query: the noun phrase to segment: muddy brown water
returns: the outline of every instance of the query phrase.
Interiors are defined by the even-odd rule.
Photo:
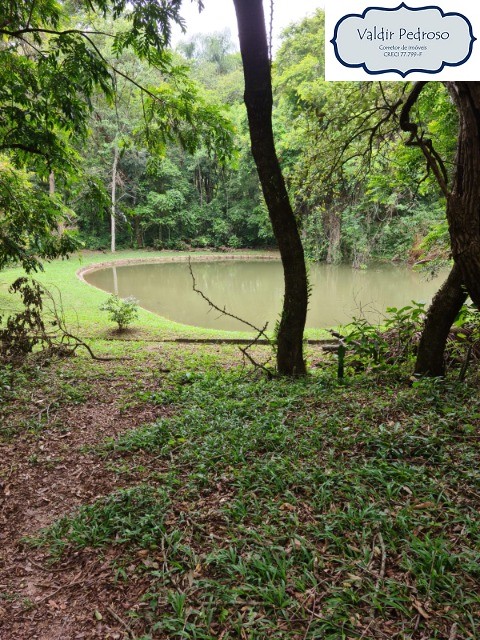
[[[365,270],[355,270],[346,265],[315,264],[310,267],[310,280],[312,287],[307,323],[309,328],[325,328],[348,323],[355,317],[363,315],[373,322],[381,322],[387,307],[403,307],[413,300],[428,303],[446,278],[447,272],[442,272],[432,280],[427,280],[425,276],[404,266],[382,265],[371,266]],[[193,290],[188,263],[146,263],[104,268],[85,273],[83,277],[90,284],[109,293],[116,293],[121,297],[134,296],[142,307],[172,321],[200,327],[227,330],[246,330],[242,324],[215,311]],[[219,260],[212,262],[197,262],[192,265],[198,287],[217,305],[261,327],[268,321],[271,330],[280,314],[283,291],[283,276],[280,261],[250,260],[246,261]]]

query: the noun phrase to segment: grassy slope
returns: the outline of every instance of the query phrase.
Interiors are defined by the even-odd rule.
[[[75,428],[74,413],[81,403],[96,404],[97,380],[112,380],[123,405],[164,408],[165,416],[98,445],[95,451],[106,472],[125,487],[57,521],[40,539],[59,562],[75,563],[91,562],[92,553],[98,555],[111,598],[118,594],[123,616],[138,637],[260,640],[271,637],[283,640],[360,638],[443,639],[468,640],[480,637],[480,476],[478,467],[480,412],[477,373],[467,383],[426,381],[409,386],[406,369],[355,377],[350,370],[345,384],[336,382],[334,361],[304,381],[265,381],[234,365],[234,349],[162,345],[153,352],[140,343],[103,342],[100,337],[109,331],[106,319],[97,310],[105,295],[75,279],[75,271],[85,263],[110,259],[104,254],[49,265],[40,280],[60,286],[69,315],[77,312],[86,333],[97,336],[96,349],[116,356],[127,351],[133,361],[104,364],[80,357],[45,370],[34,368],[17,377],[0,371],[0,441],[24,443],[33,452],[21,464],[42,465],[56,473],[48,454],[48,437]],[[142,336],[177,336],[178,327],[146,312],[141,314]],[[2,600],[32,606],[22,594],[7,591]],[[79,593],[69,600],[68,589],[63,592],[65,608],[74,607]],[[97,601],[95,606],[103,616],[108,616],[107,602]],[[94,609],[89,614],[91,628],[81,627],[93,638]],[[12,270],[2,274],[4,282],[21,274]],[[31,398],[41,391],[41,405]],[[123,253],[118,259],[139,255]]]
[[[109,590],[136,637],[162,639],[174,637],[233,640],[340,638],[471,639],[480,637],[480,526],[478,521],[480,472],[478,467],[480,410],[477,377],[466,383],[426,381],[411,387],[403,370],[349,378],[341,385],[335,378],[334,361],[305,381],[263,380],[234,365],[233,350],[163,347],[155,364],[150,354],[125,345],[134,362],[108,366],[126,406],[141,405],[166,408],[165,416],[103,443],[95,449],[106,470],[126,487],[58,521],[40,537],[55,557],[75,571],[75,562],[91,562],[93,548],[99,559],[109,558]],[[102,378],[106,365],[77,359],[61,366],[62,380],[84,391],[74,402],[92,402],[97,377]],[[51,423],[25,437],[20,428],[15,437],[41,438],[47,456],[49,431],[65,428],[54,414]],[[55,371],[34,373],[49,394],[54,387]],[[23,392],[20,383],[10,400],[18,406]],[[96,600],[97,611],[108,617],[108,603]],[[79,597],[79,586],[73,600],[63,593],[67,611]],[[167,374],[155,373],[160,363],[171,368]]]
[[[186,253],[143,251],[120,251],[114,254],[99,252],[95,252],[74,256],[67,260],[58,260],[45,264],[45,271],[33,276],[53,292],[60,292],[67,321],[81,335],[94,338],[105,337],[111,333],[112,325],[108,320],[106,313],[99,311],[99,306],[107,299],[107,294],[81,281],[75,274],[78,270],[91,264],[121,260],[163,258],[178,256],[185,257]],[[187,326],[173,322],[142,309],[133,331],[125,336],[140,339],[161,339],[181,337],[235,337],[252,335],[247,333],[221,331]],[[6,270],[0,273],[0,310],[11,310],[13,303],[7,292],[8,286],[17,278],[25,274],[22,269],[15,268]],[[329,337],[326,331],[310,330],[306,333],[309,338]],[[208,252],[195,252],[192,256],[209,255]],[[241,251],[243,255],[248,254],[255,255],[255,252]],[[221,254],[215,253],[216,258]]]

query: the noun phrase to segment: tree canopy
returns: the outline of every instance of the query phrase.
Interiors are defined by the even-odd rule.
[[[145,143],[156,151],[164,148],[166,141],[174,137],[191,153],[201,142],[210,150],[214,148],[222,160],[231,152],[230,139],[231,126],[219,108],[204,101],[182,67],[175,65],[171,53],[165,50],[170,41],[172,22],[184,26],[179,12],[181,1],[151,0],[144,2],[102,1],[60,4],[49,0],[32,2],[8,2],[2,9],[0,23],[0,87],[0,152],[6,157],[0,183],[3,206],[0,212],[3,221],[0,239],[1,264],[20,259],[28,270],[40,267],[39,259],[68,254],[75,245],[70,233],[62,231],[61,219],[66,213],[61,207],[45,204],[42,183],[51,172],[66,179],[78,166],[78,144],[88,133],[95,95],[101,93],[109,105],[115,105],[118,78],[128,81],[142,93]],[[122,69],[122,55],[130,51],[156,71],[155,86],[142,85]],[[20,203],[14,204],[10,192],[13,181],[29,184],[28,193],[35,197],[35,214],[30,214]],[[18,229],[18,233],[6,235],[6,227]],[[96,26],[100,18],[104,18],[101,27]],[[18,173],[30,168],[34,173]]]

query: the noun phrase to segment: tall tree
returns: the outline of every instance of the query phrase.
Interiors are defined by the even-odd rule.
[[[170,58],[163,53],[169,42],[172,22],[183,23],[178,12],[182,0],[147,0],[128,2],[124,0],[85,0],[74,4],[53,2],[49,0],[11,0],[0,4],[0,153],[7,154],[11,163],[6,174],[0,176],[0,187],[5,187],[16,169],[27,166],[45,181],[53,170],[59,178],[72,171],[75,156],[69,143],[71,138],[86,135],[92,95],[98,87],[108,96],[113,95],[113,74],[125,75],[106,60],[98,45],[98,38],[108,38],[116,55],[129,48],[138,56],[164,70],[171,68]],[[37,216],[39,224],[32,225],[32,234],[28,230],[30,218],[21,215],[22,208],[10,206],[6,206],[0,212],[4,225],[17,223],[23,230],[22,237],[0,235],[0,261],[5,262],[28,254],[28,261],[22,263],[29,268],[38,268],[40,263],[34,259],[34,246],[39,259],[63,254],[74,245],[67,238],[59,237],[56,243],[51,240],[60,224],[58,207],[55,216],[51,207],[47,217],[45,208],[39,207]],[[68,11],[72,8],[103,15],[110,12],[116,21],[124,15],[127,23],[125,28],[115,30],[112,36],[88,27],[89,20],[71,20]],[[20,181],[26,177],[18,175]]]
[[[271,74],[271,67],[262,0],[234,0],[239,32],[240,47],[243,64],[245,83],[244,98],[247,110],[252,150],[273,229],[279,248],[284,272],[285,292],[282,313],[277,334],[277,368],[280,375],[305,375],[306,369],[303,353],[303,338],[308,302],[308,282],[303,248],[294,214],[287,191],[275,148],[272,121],[272,108],[273,104]]]
[[[451,186],[445,166],[430,140],[425,137],[418,124],[411,121],[410,115],[427,82],[416,82],[402,107],[400,122],[403,130],[411,134],[408,143],[421,149],[446,199],[446,212],[450,235],[452,254],[455,264],[448,278],[434,299],[428,313],[420,344],[415,370],[418,375],[444,376],[444,351],[451,325],[469,294],[476,306],[480,307],[480,82],[446,82],[446,87],[457,109],[459,119],[456,155]]]
[[[14,170],[27,165],[46,180],[52,171],[61,178],[72,172],[75,158],[70,140],[86,136],[93,95],[99,89],[110,99],[115,93],[115,77],[124,78],[149,97],[150,105],[146,104],[144,115],[148,112],[150,132],[155,129],[157,140],[149,139],[150,146],[163,146],[166,139],[175,137],[190,151],[202,142],[230,148],[231,126],[219,109],[201,99],[196,88],[183,71],[176,68],[171,55],[164,51],[170,41],[172,21],[184,26],[179,11],[182,0],[84,0],[74,3],[57,3],[50,0],[13,1],[0,3],[0,153],[6,153],[12,162],[8,166],[8,176],[0,175],[0,190],[6,189]],[[0,209],[0,220],[22,229],[22,236],[0,233],[0,264],[19,259],[30,268],[40,268],[40,262],[33,256],[48,258],[67,253],[73,245],[62,238],[53,243],[63,209],[54,206],[38,207],[38,224],[33,225],[24,208],[8,206],[9,198],[5,197],[6,208]],[[140,85],[117,66],[120,55],[128,50],[154,67],[160,74],[176,76],[175,88],[156,86],[153,90]],[[92,16],[112,16],[113,29],[99,30],[92,21]],[[115,178],[112,185],[112,221],[115,221]],[[119,148],[114,151],[113,174],[117,173]],[[115,60],[103,51],[106,40]],[[67,12],[73,8],[74,20]],[[28,263],[22,258],[28,251]],[[17,178],[24,181],[27,177],[23,175]],[[119,28],[120,18],[125,19]],[[77,12],[84,12],[79,19]],[[194,0],[201,6],[201,0]]]
[[[452,255],[461,272],[464,284],[475,305],[480,309],[480,82],[447,82],[446,86],[453,101],[457,107],[459,118],[458,140],[453,183],[447,198],[447,216],[451,241]]]

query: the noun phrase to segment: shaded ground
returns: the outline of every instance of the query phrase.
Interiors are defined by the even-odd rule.
[[[231,347],[123,345],[133,360],[100,364],[80,357],[23,375],[2,374],[0,421],[0,636],[2,640],[102,638],[214,638],[223,639],[394,638],[463,640],[480,637],[479,560],[480,473],[478,467],[480,408],[476,378],[465,385],[423,383],[412,389],[399,372],[366,377],[350,375],[342,386],[334,378],[335,366],[317,372],[308,382],[266,381],[238,367],[237,351]]]
[[[102,581],[102,566],[106,563],[79,557],[69,571],[70,561],[60,568],[52,569],[45,567],[45,553],[32,551],[18,543],[25,536],[32,535],[78,505],[91,502],[137,479],[134,473],[128,481],[108,470],[104,461],[91,451],[91,447],[128,429],[154,420],[168,413],[168,409],[140,402],[134,398],[141,389],[146,389],[151,380],[135,377],[115,374],[118,364],[95,365],[91,362],[84,363],[84,371],[63,382],[57,378],[56,370],[47,371],[13,401],[3,423],[3,440],[0,451],[3,474],[2,483],[0,525],[0,585],[6,595],[0,603],[3,625],[2,638],[66,638],[94,637],[92,629],[83,637],[80,631],[87,620],[91,629],[91,608],[106,585]],[[66,363],[67,373],[72,367],[72,363]],[[66,605],[73,598],[74,604]]]

